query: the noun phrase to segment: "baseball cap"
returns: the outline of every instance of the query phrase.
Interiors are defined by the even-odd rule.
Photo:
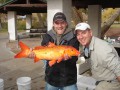
[[[54,15],[53,19],[53,23],[54,22],[58,20],[61,20],[66,21],[66,15],[65,17],[64,13],[60,12],[58,12]]]
[[[91,29],[90,25],[86,23],[82,22],[84,23],[78,23],[75,28],[75,32],[77,30],[82,30],[83,31],[89,29]]]

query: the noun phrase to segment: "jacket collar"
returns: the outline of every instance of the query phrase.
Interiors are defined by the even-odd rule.
[[[67,41],[71,40],[74,36],[74,35],[73,31],[67,30],[66,31],[61,37],[62,40],[67,40]],[[53,29],[47,32],[54,40],[56,40],[56,36],[57,36],[54,30]]]
[[[95,38],[93,35],[89,46],[89,50],[94,50]]]

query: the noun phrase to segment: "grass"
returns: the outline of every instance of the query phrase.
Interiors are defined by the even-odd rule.
[[[120,28],[120,24],[116,24],[118,23],[111,25],[111,28]]]
[[[6,29],[2,29],[1,28],[0,33],[7,33],[9,31]],[[26,30],[18,30],[18,34],[20,32],[24,32]]]
[[[7,29],[2,29],[1,28],[0,33],[6,33],[7,31]]]
[[[114,23],[113,26],[112,24],[110,28],[115,28],[113,29],[117,28],[120,28],[120,23]],[[8,29],[2,29],[1,28],[0,33],[7,33],[8,31]],[[18,34],[20,32],[24,32],[26,30],[18,30]]]

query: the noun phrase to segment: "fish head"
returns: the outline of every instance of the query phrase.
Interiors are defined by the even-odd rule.
[[[75,48],[71,46],[69,46],[66,48],[66,52],[65,50],[66,54],[68,54],[70,56],[76,56],[80,55],[80,52]]]

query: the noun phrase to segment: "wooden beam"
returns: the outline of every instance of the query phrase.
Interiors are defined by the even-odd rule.
[[[28,0],[25,1],[27,2],[25,3],[30,4],[30,1]]]
[[[7,5],[4,7],[47,7],[47,4],[12,4],[11,5]]]

